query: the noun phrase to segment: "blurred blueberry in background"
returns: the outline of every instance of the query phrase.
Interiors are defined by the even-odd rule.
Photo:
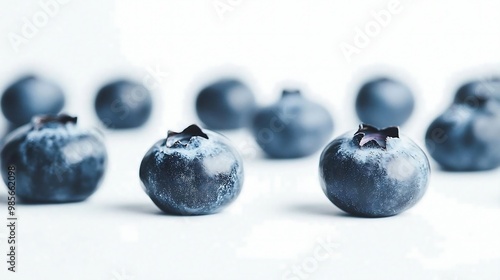
[[[150,116],[152,111],[152,97],[150,91],[142,85],[133,81],[121,79],[109,83],[103,86],[98,92],[95,101],[95,109],[98,116],[101,121],[106,127],[114,129],[121,129],[136,128],[141,126],[146,123]]]
[[[430,154],[444,169],[452,171],[474,171],[494,169],[500,165],[500,80],[492,79],[493,80],[474,81],[466,83],[459,88],[450,107],[433,121],[428,128],[425,136],[427,148]]]
[[[28,123],[33,116],[41,114],[56,114],[60,112],[65,103],[65,97],[61,88],[51,81],[31,75],[27,75],[14,82],[4,92],[1,99],[1,105],[3,114],[11,123],[15,127]]]
[[[212,83],[204,87],[199,93],[196,100],[196,111],[199,118],[205,126],[211,129],[221,130],[241,128],[248,125],[256,108],[256,103],[254,94],[247,85],[237,79],[231,78],[225,78]]]
[[[409,118],[413,111],[415,102],[413,94],[409,88],[401,82],[388,78],[379,78],[367,82],[361,87],[358,93],[355,106],[358,117],[364,123],[372,125],[380,128],[392,126],[399,126],[405,123]]]
[[[328,110],[319,104],[304,98],[299,90],[284,90],[281,99],[273,105],[260,109],[254,117],[251,130],[256,140],[259,145],[269,157],[276,158],[297,158],[310,155],[319,150],[327,142],[333,131],[333,120]]]

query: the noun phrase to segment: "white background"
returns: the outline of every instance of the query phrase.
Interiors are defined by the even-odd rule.
[[[3,1],[0,5],[0,89],[21,74],[31,72],[50,78],[62,86],[67,94],[66,112],[77,115],[82,125],[99,126],[93,110],[93,98],[100,85],[112,78],[127,76],[141,81],[155,70],[161,73],[153,86],[156,102],[152,120],[143,129],[124,132],[105,131],[109,155],[108,169],[100,190],[85,203],[59,205],[19,206],[19,273],[6,272],[7,229],[0,226],[0,279],[324,279],[500,279],[500,170],[476,173],[444,173],[434,166],[428,193],[417,206],[399,216],[381,219],[363,219],[346,216],[332,205],[322,193],[317,176],[318,154],[305,159],[285,161],[265,160],[245,130],[227,133],[245,157],[246,178],[243,192],[235,203],[220,214],[200,217],[176,217],[161,214],[139,187],[138,168],[143,155],[154,142],[165,135],[168,129],[178,130],[197,120],[193,112],[193,99],[197,89],[206,81],[224,74],[239,74],[254,90],[261,105],[276,99],[282,85],[301,85],[306,96],[324,103],[333,114],[336,125],[333,137],[356,127],[358,122],[353,111],[354,92],[362,80],[375,73],[390,73],[408,83],[417,95],[417,110],[402,131],[421,144],[426,125],[447,106],[457,86],[470,77],[482,77],[500,69],[500,1],[401,1],[399,11],[359,52],[346,59],[339,45],[345,43],[355,45],[356,28],[364,29],[373,19],[372,11],[386,10],[390,1],[251,1],[247,0],[195,1],[70,1],[57,7],[47,21],[36,25],[37,30],[17,47],[11,43],[12,36],[23,36],[24,18],[33,23],[44,11],[40,3],[45,1]],[[0,196],[6,216],[6,192],[0,189]],[[230,9],[217,12],[214,4]],[[325,243],[330,243],[330,251],[322,251]],[[0,127],[6,129],[3,119]]]

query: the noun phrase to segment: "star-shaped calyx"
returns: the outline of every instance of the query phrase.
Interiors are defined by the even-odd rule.
[[[282,98],[293,96],[298,96],[300,97],[302,95],[300,90],[296,89],[286,89],[282,91]]]
[[[168,131],[168,133],[166,141],[166,146],[169,148],[175,145],[179,144],[184,146],[188,145],[192,137],[198,136],[207,139],[209,139],[207,135],[201,129],[201,128],[194,124],[188,127],[181,132],[178,132]]]
[[[39,129],[50,123],[57,123],[64,124],[71,123],[76,124],[77,122],[77,117],[73,117],[66,114],[60,114],[56,116],[52,115],[35,116],[32,120],[32,124],[35,129]]]
[[[399,131],[398,127],[390,127],[382,129],[377,128],[366,124],[360,124],[358,131],[354,134],[354,138],[357,139],[360,147],[369,146],[374,145],[383,149],[386,149],[387,139],[388,137],[393,138],[399,138]]]

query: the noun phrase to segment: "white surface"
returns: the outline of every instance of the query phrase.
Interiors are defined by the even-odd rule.
[[[475,173],[444,173],[434,168],[428,193],[416,207],[399,216],[382,219],[361,219],[345,216],[331,204],[322,193],[317,176],[318,154],[306,159],[287,161],[273,161],[262,159],[252,140],[242,130],[229,135],[245,157],[246,179],[243,192],[235,203],[220,214],[200,217],[178,217],[161,215],[139,186],[138,167],[145,151],[169,129],[180,129],[196,120],[192,111],[193,94],[202,82],[221,73],[236,71],[243,74],[255,90],[262,104],[275,100],[281,84],[289,81],[302,84],[309,89],[307,95],[327,104],[335,118],[337,135],[356,126],[352,94],[361,79],[371,71],[393,69],[414,88],[418,95],[417,111],[402,131],[421,144],[426,125],[447,105],[454,89],[463,78],[499,66],[500,58],[498,33],[500,1],[461,1],[437,3],[433,1],[401,2],[403,9],[348,63],[338,45],[344,42],[352,44],[356,27],[362,28],[373,19],[370,11],[384,9],[390,1],[349,2],[339,1],[228,1],[237,5],[221,19],[213,7],[214,1],[74,1],[62,6],[37,33],[15,52],[9,42],[8,34],[21,31],[24,16],[30,18],[41,10],[38,1],[1,2],[0,87],[4,86],[19,74],[29,70],[46,75],[60,83],[69,95],[66,111],[79,116],[83,125],[96,125],[92,102],[96,89],[109,78],[127,74],[142,81],[152,68],[169,74],[160,76],[155,88],[156,98],[154,118],[145,128],[133,132],[106,132],[110,159],[105,179],[99,191],[86,202],[67,205],[19,206],[19,273],[7,273],[5,261],[0,267],[1,279],[265,279],[293,279],[293,267],[306,265],[304,279],[500,279],[500,171]],[[0,228],[0,252],[6,252],[6,227]],[[328,256],[322,250],[324,242],[332,244]],[[0,189],[0,196],[4,202],[6,193]]]

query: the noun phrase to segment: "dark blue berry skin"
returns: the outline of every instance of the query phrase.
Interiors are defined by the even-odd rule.
[[[493,101],[500,102],[500,78],[494,78],[478,81],[471,81],[460,86],[457,91],[454,99],[453,103],[458,104],[462,104],[467,105],[470,107],[479,107],[483,101],[491,99]]]
[[[500,82],[472,82],[460,87],[451,106],[431,123],[426,133],[426,145],[430,154],[440,165],[444,170],[455,171],[477,171],[494,169],[500,165]]]
[[[414,107],[414,98],[413,94],[409,88],[400,82],[387,78],[375,79],[364,84],[359,91],[356,101],[356,111],[359,118],[362,122],[378,127],[400,126],[406,122],[412,114]]]
[[[198,126],[192,125],[180,133],[170,132],[167,138],[159,141],[147,152],[142,161],[139,174],[145,191],[154,203],[164,212],[177,215],[199,215],[210,214],[218,212],[236,199],[241,191],[244,177],[242,161],[237,151],[233,148],[228,139],[220,134],[206,130],[202,131]]]
[[[49,116],[35,117],[31,123],[21,127],[10,134],[1,152],[2,166],[2,177],[7,183],[8,175],[7,171],[9,166],[14,165],[16,169],[16,195],[25,203],[57,203],[83,201],[95,192],[104,173],[107,156],[105,147],[99,136],[93,132],[82,129],[76,125],[76,119],[65,115]]]
[[[367,217],[383,217],[396,215],[414,206],[422,197],[427,189],[430,173],[430,165],[424,152],[410,139],[400,135],[396,127],[379,130],[363,124],[357,132],[351,131],[337,138],[327,145],[320,158],[319,170],[322,189],[331,202],[344,211],[356,216]]]
[[[64,106],[65,100],[64,94],[60,87],[50,81],[38,78],[34,76],[25,76],[15,82],[6,89],[1,99],[2,112],[9,121],[16,127],[20,126],[29,122],[33,116],[43,114],[58,114]]]
[[[142,85],[129,80],[117,80],[102,87],[98,92],[95,101],[95,109],[99,118],[106,127],[114,129],[127,129],[140,127],[149,119],[152,109],[152,99],[150,91]]]
[[[255,98],[253,92],[243,83],[235,79],[223,79],[207,86],[201,90],[196,100],[196,110],[199,118],[208,128],[218,130],[235,129],[247,126],[256,108]]]
[[[318,104],[307,100],[296,90],[285,90],[281,98],[276,104],[260,109],[254,117],[252,127],[252,132],[257,142],[267,155],[272,158],[296,158],[308,156],[318,151],[328,140],[333,131],[333,121],[329,112],[322,106]]]

